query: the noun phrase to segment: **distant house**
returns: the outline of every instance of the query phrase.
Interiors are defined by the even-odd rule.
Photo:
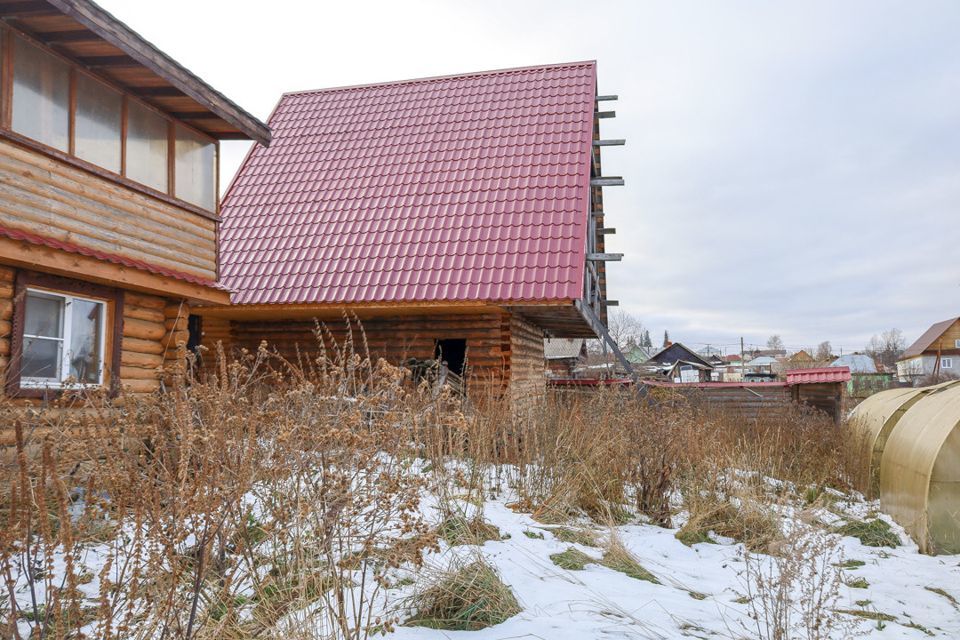
[[[554,339],[546,338],[544,342],[544,350],[547,373],[549,377],[569,378],[574,377],[574,373],[577,367],[586,362],[588,354],[585,339]]]
[[[874,359],[868,355],[855,353],[841,356],[833,361],[829,366],[832,367],[848,367],[852,374],[877,374],[878,372]]]
[[[801,367],[811,365],[815,363],[815,359],[805,350],[801,350],[789,356],[788,360],[791,366],[797,366]]]
[[[642,346],[633,344],[624,353],[627,360],[633,364],[642,364],[648,361],[655,351],[652,348]]]
[[[911,345],[906,349],[897,363],[898,378],[903,382],[910,382],[926,376],[935,375],[954,376],[960,373],[960,318],[950,318],[933,325]]]
[[[779,364],[775,357],[764,355],[755,358],[746,362],[744,366],[748,373],[763,374],[775,374],[779,369]]]
[[[663,348],[651,356],[646,363],[648,370],[655,370],[675,382],[706,382],[711,381],[714,365],[698,354],[681,343],[675,342]]]

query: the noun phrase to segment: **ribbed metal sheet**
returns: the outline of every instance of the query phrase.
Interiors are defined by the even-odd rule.
[[[498,302],[568,300],[582,297],[596,83],[594,61],[286,94],[269,120],[273,138],[270,148],[254,146],[222,203],[221,278],[237,304],[483,301]]]
[[[43,246],[75,254],[82,255],[155,274],[180,280],[207,287],[220,288],[216,282],[179,271],[170,269],[142,261],[93,249],[53,238],[11,228],[0,226],[0,236],[28,243],[39,246]]]
[[[851,381],[851,373],[849,367],[843,367],[832,367],[801,369],[791,370],[786,372],[787,384],[799,384],[834,383]]]

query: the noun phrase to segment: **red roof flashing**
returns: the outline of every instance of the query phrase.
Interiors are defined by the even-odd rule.
[[[6,227],[0,226],[0,236],[36,245],[56,249],[97,259],[163,276],[177,279],[203,286],[220,288],[216,282],[178,271],[169,269],[138,260],[110,253],[100,251],[56,239]]]
[[[849,367],[827,367],[825,368],[814,368],[790,370],[786,372],[787,384],[839,383],[846,382],[851,380],[851,372]]]
[[[269,148],[254,145],[223,201],[221,238],[222,278],[237,304],[320,304],[465,301],[486,302],[570,300],[582,297],[596,83],[594,61],[285,94],[270,119],[273,139]]]

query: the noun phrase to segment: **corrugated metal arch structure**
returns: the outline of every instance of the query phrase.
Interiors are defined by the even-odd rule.
[[[924,553],[960,553],[960,385],[952,385],[924,395],[905,412],[892,430],[886,442],[880,465],[880,485],[881,507],[909,532]]]
[[[888,438],[904,414],[916,403],[929,394],[942,391],[952,386],[960,384],[960,381],[949,381],[933,387],[892,389],[878,393],[867,398],[856,407],[851,415],[850,423],[854,431],[854,438],[860,452],[861,470],[858,479],[858,488],[870,499],[878,498],[880,490],[880,467],[883,454]]]

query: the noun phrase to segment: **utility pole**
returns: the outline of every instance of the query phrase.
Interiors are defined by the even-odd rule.
[[[741,382],[745,381],[745,359],[744,342],[744,338],[742,337],[740,338],[741,354]]]

